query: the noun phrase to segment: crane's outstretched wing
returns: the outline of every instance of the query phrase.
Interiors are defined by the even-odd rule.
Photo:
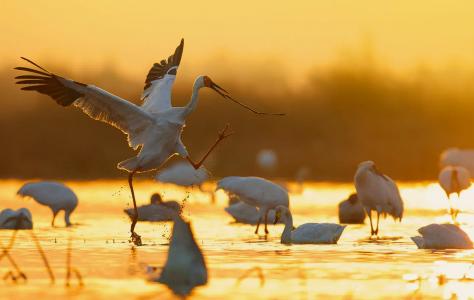
[[[140,99],[144,101],[140,107],[148,112],[157,113],[170,109],[172,107],[171,102],[171,90],[177,74],[177,70],[179,66],[184,46],[184,39],[182,39],[180,44],[176,49],[174,54],[168,58],[168,61],[163,60],[159,63],[155,63],[148,73],[145,83],[144,91]]]
[[[81,109],[92,118],[110,124],[119,129],[128,135],[129,146],[135,148],[144,143],[145,137],[144,133],[148,125],[155,123],[153,115],[143,110],[134,104],[120,98],[96,87],[78,82],[58,76],[48,71],[31,61],[22,57],[25,60],[42,70],[43,71],[22,67],[18,67],[14,69],[29,72],[29,74],[14,77],[19,80],[16,84],[26,84],[20,89],[28,91],[36,91],[49,96],[55,100],[60,106],[67,107],[73,104]]]

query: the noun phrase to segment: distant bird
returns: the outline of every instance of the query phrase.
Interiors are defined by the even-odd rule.
[[[159,278],[155,278],[154,274],[150,274],[150,280],[158,282],[166,285],[176,294],[183,296],[190,294],[194,287],[207,284],[208,278],[206,265],[201,251],[196,243],[189,223],[183,221],[180,217],[176,217],[172,233],[171,242],[169,248],[167,262],[163,269]]]
[[[257,163],[261,169],[273,169],[276,167],[277,163],[277,155],[274,150],[268,149],[263,149],[258,152],[257,157]]]
[[[410,237],[413,241],[418,247],[420,249],[473,249],[473,244],[468,235],[461,229],[457,226],[452,224],[431,224],[424,227],[419,228],[418,231],[423,237]]]
[[[365,209],[369,217],[371,228],[371,236],[376,235],[378,236],[378,230],[379,218],[381,213],[385,218],[387,214],[392,216],[396,222],[397,219],[402,220],[404,208],[404,204],[397,186],[395,182],[387,176],[381,173],[373,161],[367,161],[360,164],[354,178],[354,182],[358,197]],[[377,226],[375,230],[373,228],[371,213],[373,209],[377,212]]]
[[[259,217],[259,210],[255,207],[251,205],[245,203],[239,200],[237,203],[230,204],[229,206],[224,208],[227,213],[233,217],[236,223],[255,225],[258,223]],[[268,212],[268,219],[273,220],[275,217],[275,212],[272,210]],[[285,221],[281,220],[281,224]]]
[[[30,211],[26,208],[20,208],[19,210],[15,211],[7,208],[3,210],[0,214],[0,229],[15,229],[13,230],[22,229],[33,229],[33,224],[32,217]]]
[[[217,183],[216,191],[222,189],[230,195],[236,195],[245,203],[259,208],[259,217],[255,234],[258,234],[259,225],[264,218],[265,221],[265,234],[269,233],[267,228],[268,220],[268,212],[275,209],[277,206],[282,205],[288,208],[289,204],[289,197],[287,192],[282,188],[274,183],[258,177],[241,177],[231,176],[220,180]]]
[[[184,39],[176,49],[175,53],[166,60],[154,64],[150,70],[145,81],[145,87],[141,98],[143,102],[140,107],[96,87],[61,77],[54,74],[25,58],[23,59],[42,70],[38,70],[22,67],[18,67],[14,69],[30,72],[26,75],[17,76],[18,84],[26,84],[21,90],[34,91],[50,96],[62,107],[73,105],[80,108],[93,119],[105,122],[119,129],[128,135],[129,146],[135,149],[142,146],[139,154],[118,164],[118,168],[126,170],[130,172],[128,179],[135,210],[135,216],[131,226],[131,233],[132,241],[137,245],[141,245],[141,238],[134,230],[138,217],[138,213],[132,183],[132,178],[135,173],[151,171],[160,167],[172,156],[178,154],[185,158],[197,171],[215,146],[221,141],[232,134],[225,134],[228,125],[219,133],[218,138],[213,145],[200,161],[196,163],[189,157],[185,147],[181,141],[181,133],[185,125],[185,120],[197,107],[199,90],[205,87],[211,88],[223,97],[231,100],[259,115],[272,114],[257,111],[231,98],[226,91],[215,83],[207,76],[199,76],[194,83],[191,101],[184,107],[171,107],[171,91],[181,59],[184,46]]]
[[[310,172],[310,170],[308,167],[304,166],[298,169],[295,176],[295,180],[298,185],[298,189],[294,192],[300,193],[300,195],[303,191],[303,186],[304,180]]]
[[[438,180],[440,185],[446,193],[448,200],[449,200],[451,194],[455,193],[460,197],[460,192],[467,189],[471,186],[469,171],[463,167],[456,166],[456,167],[447,166],[442,169],[439,175]],[[454,221],[456,221],[456,218],[458,211],[453,210],[452,204],[449,211]]]
[[[366,213],[364,208],[360,202],[356,193],[352,193],[348,199],[343,201],[339,203],[338,207],[339,223],[350,224],[363,224],[366,217]]]
[[[53,219],[51,225],[54,226],[54,220],[59,211],[64,210],[66,226],[71,226],[70,217],[71,213],[74,211],[78,204],[78,199],[74,192],[68,187],[62,183],[51,181],[43,181],[39,182],[33,182],[24,184],[16,194],[25,197],[30,197],[40,204],[50,207],[53,213]]]
[[[276,224],[283,214],[285,221],[285,227],[281,236],[281,244],[336,244],[346,226],[346,225],[333,224],[329,223],[308,223],[301,225],[295,229],[292,230],[293,226],[293,220],[292,215],[289,209],[280,205],[275,210],[275,218],[273,224]]]
[[[210,193],[212,202],[214,202],[214,193],[207,191],[203,191],[203,183],[208,180],[208,172],[201,168],[197,170],[187,162],[177,162],[169,167],[160,171],[156,176],[154,181],[165,183],[171,183],[179,186],[186,187],[196,186],[203,192]]]
[[[287,191],[294,194],[299,194],[303,193],[304,189],[304,180],[306,176],[310,173],[310,169],[308,167],[304,166],[298,169],[295,175],[295,181],[297,185],[293,187],[293,186],[287,184],[287,182],[279,180],[274,181],[274,182]]]
[[[146,221],[153,222],[168,221],[172,220],[181,212],[181,207],[179,203],[175,201],[168,201],[166,202],[162,201],[161,195],[157,193],[151,195],[150,204],[141,206],[137,208],[139,212],[139,217],[138,221]],[[125,209],[124,211],[133,221],[134,213],[134,209]]]
[[[439,161],[441,167],[450,166],[458,166],[463,167],[467,169],[469,173],[471,178],[474,179],[474,149],[467,149],[449,148],[441,153],[440,158],[440,163]]]

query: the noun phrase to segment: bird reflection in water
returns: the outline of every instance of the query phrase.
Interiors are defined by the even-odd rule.
[[[443,299],[470,299],[474,298],[474,263],[469,264],[465,263],[449,263],[445,261],[436,261],[433,274],[421,276],[417,274],[404,274],[402,279],[406,281],[406,289],[413,293],[416,298],[420,298],[422,294],[422,281],[428,281],[430,288],[435,289],[440,287],[444,287],[443,295]]]

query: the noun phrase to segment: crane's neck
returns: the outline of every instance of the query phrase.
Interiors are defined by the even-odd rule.
[[[283,211],[285,219],[285,227],[283,232],[281,236],[281,243],[286,244],[290,244],[292,243],[291,234],[293,227],[293,221],[291,212],[287,209],[283,210]]]
[[[200,86],[196,84],[196,82],[195,81],[193,88],[193,90],[190,102],[184,107],[183,116],[185,120],[195,109],[198,103],[199,92]]]

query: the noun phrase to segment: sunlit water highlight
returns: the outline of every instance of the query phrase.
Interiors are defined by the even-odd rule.
[[[165,201],[175,199],[186,202],[183,216],[191,221],[196,240],[204,253],[209,272],[209,284],[193,291],[192,299],[403,299],[474,299],[474,282],[473,251],[443,251],[419,250],[410,239],[419,227],[432,223],[449,221],[446,211],[449,205],[445,194],[437,184],[426,182],[399,184],[405,204],[405,213],[402,223],[394,223],[392,219],[381,220],[380,232],[384,239],[378,242],[368,242],[369,225],[348,225],[337,245],[281,245],[279,239],[283,226],[269,226],[270,234],[267,239],[254,235],[254,226],[233,224],[233,219],[222,210],[227,204],[227,196],[221,192],[217,193],[215,205],[210,204],[210,196],[196,189],[187,190],[171,185],[162,185],[149,181],[137,181],[135,185],[138,205],[149,203],[152,192],[161,191]],[[136,228],[146,246],[134,247],[128,241],[130,221],[122,210],[132,204],[126,181],[65,182],[79,195],[79,205],[70,220],[78,225],[65,229],[62,212],[56,219],[56,228],[50,227],[51,211],[31,200],[21,200],[15,194],[24,182],[9,180],[0,182],[0,209],[27,207],[33,213],[34,233],[38,237],[55,275],[56,281],[52,286],[29,231],[20,231],[10,253],[21,269],[28,277],[27,283],[14,284],[10,280],[0,281],[2,299],[61,298],[88,299],[166,299],[175,297],[164,285],[147,282],[143,272],[145,264],[161,268],[165,264],[172,224],[140,222]],[[291,184],[291,206],[296,225],[311,222],[338,222],[336,205],[354,191],[353,184],[319,183],[306,183],[301,191],[295,184]],[[474,190],[470,189],[462,193],[458,205],[463,213],[458,216],[463,228],[470,236],[474,236]],[[69,238],[72,238],[72,265],[82,273],[84,286],[80,287],[73,276],[70,288],[65,288],[66,266],[66,252]],[[0,277],[13,267],[4,257],[0,263]],[[0,241],[7,246],[13,231],[0,231]],[[263,272],[263,283],[256,270],[241,280],[237,280],[253,267]],[[209,183],[207,188],[212,190],[213,184]]]

